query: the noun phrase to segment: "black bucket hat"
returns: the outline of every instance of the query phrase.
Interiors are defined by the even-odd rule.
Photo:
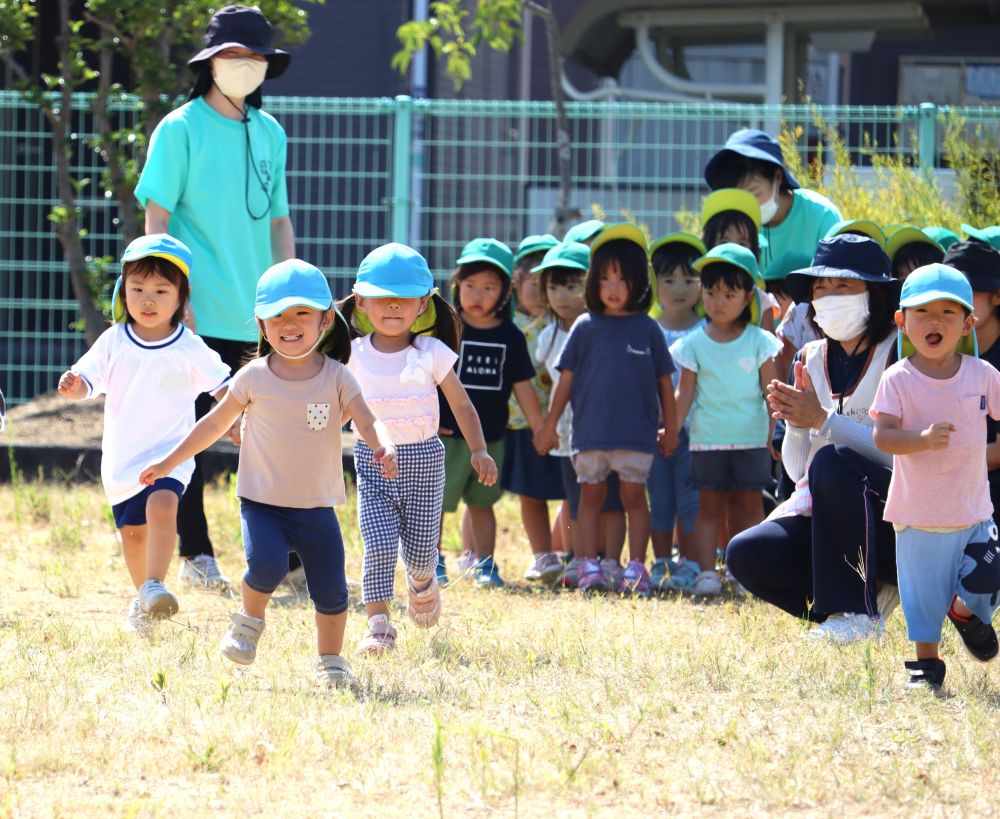
[[[272,26],[258,8],[234,5],[222,8],[212,17],[206,28],[202,50],[188,61],[188,65],[196,70],[218,53],[227,48],[242,47],[267,57],[268,63],[266,79],[275,79],[285,72],[291,60],[291,54],[270,45],[272,37]]]
[[[1000,289],[1000,253],[989,245],[975,240],[967,240],[952,244],[945,255],[943,263],[952,267],[963,273],[969,281],[974,291],[986,292]]]
[[[898,299],[901,281],[890,276],[891,264],[887,255],[878,242],[866,236],[854,234],[842,234],[821,241],[818,245],[812,264],[809,268],[792,271],[785,280],[785,286],[793,300],[798,303],[811,302],[811,286],[816,278],[838,278],[859,280],[884,286]]]
[[[731,161],[734,155],[775,165],[783,171],[786,185],[791,189],[801,188],[800,183],[788,170],[784,163],[783,155],[779,142],[765,132],[755,129],[745,128],[737,131],[730,135],[725,144],[705,165],[704,176],[710,188],[714,190],[723,186],[719,176],[727,162]]]

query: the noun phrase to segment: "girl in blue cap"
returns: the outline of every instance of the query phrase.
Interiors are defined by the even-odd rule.
[[[497,466],[489,455],[478,416],[453,367],[457,359],[459,324],[455,311],[437,294],[429,267],[421,255],[402,244],[387,244],[372,251],[361,263],[352,295],[340,304],[355,333],[350,367],[377,416],[390,430],[398,451],[399,477],[391,482],[379,473],[378,462],[367,442],[359,440],[355,447],[359,521],[364,547],[362,593],[368,616],[368,630],[358,649],[364,653],[378,654],[394,649],[396,632],[389,620],[397,555],[401,550],[406,574],[409,616],[417,626],[428,628],[437,623],[441,608],[436,571],[445,475],[445,448],[437,435],[440,415],[438,387],[451,409],[471,451],[470,465],[478,480],[489,487],[497,481]]]
[[[242,440],[236,490],[240,500],[243,540],[247,563],[242,585],[242,611],[235,613],[220,646],[223,656],[235,663],[247,665],[254,661],[269,599],[286,574],[289,552],[296,551],[303,562],[309,594],[314,603],[319,658],[314,662],[317,682],[340,686],[351,682],[350,666],[341,655],[348,602],[343,543],[333,506],[346,502],[342,463],[341,425],[349,417],[370,448],[383,476],[390,479],[396,475],[396,453],[388,432],[366,403],[358,383],[346,367],[351,352],[349,326],[333,305],[329,286],[321,270],[294,258],[270,267],[258,281],[254,311],[259,333],[257,357],[237,373],[226,396],[162,461],[146,468],[139,479],[149,485],[220,438],[242,413]]]
[[[225,393],[231,371],[208,346],[181,323],[189,292],[190,250],[180,241],[163,233],[138,238],[127,247],[122,258],[122,272],[112,298],[114,325],[103,333],[87,353],[59,379],[59,394],[74,400],[106,394],[102,448],[102,479],[122,541],[125,561],[138,594],[131,602],[125,628],[144,633],[159,619],[172,616],[178,609],[178,600],[164,585],[177,534],[178,502],[192,476],[194,465],[190,459],[182,459],[147,486],[137,479],[142,466],[168,453],[195,426],[194,399],[204,391],[218,397]]]

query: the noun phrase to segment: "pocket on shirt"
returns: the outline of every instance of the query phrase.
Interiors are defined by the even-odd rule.
[[[978,422],[985,417],[987,413],[986,400],[986,395],[977,395],[975,396],[963,396],[958,399],[960,421],[966,423],[973,423]]]

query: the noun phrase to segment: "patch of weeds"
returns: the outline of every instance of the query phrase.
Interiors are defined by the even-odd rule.
[[[202,748],[197,748],[189,743],[187,747],[187,757],[193,769],[197,771],[216,773],[221,769],[222,761],[219,742],[213,740],[209,742]]]
[[[61,598],[77,598],[79,593],[77,585],[71,578],[72,573],[66,563],[61,558],[43,562],[40,567],[43,586],[49,592]]]
[[[71,523],[60,523],[51,527],[49,531],[49,545],[57,552],[78,551],[82,550],[85,544],[78,522]]]

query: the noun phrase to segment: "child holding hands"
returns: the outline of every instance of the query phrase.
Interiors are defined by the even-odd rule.
[[[152,234],[135,239],[122,254],[122,270],[111,301],[114,323],[58,382],[60,395],[75,400],[106,394],[101,469],[102,480],[122,541],[124,558],[138,595],[131,601],[125,629],[146,634],[156,621],[176,614],[179,600],[163,585],[177,538],[177,503],[192,477],[194,462],[183,457],[147,485],[137,479],[139,471],[149,460],[165,456],[195,425],[195,398],[204,391],[218,397],[226,392],[230,371],[217,354],[181,323],[189,293],[190,250],[182,242],[166,234]]]
[[[243,541],[248,566],[242,582],[242,610],[235,613],[220,646],[224,657],[244,666],[254,662],[268,602],[287,572],[289,551],[296,551],[303,562],[309,594],[315,606],[318,652],[315,668],[317,682],[338,686],[351,683],[351,667],[341,655],[348,603],[343,543],[333,506],[346,502],[342,468],[341,425],[351,417],[386,479],[396,477],[396,452],[384,425],[371,412],[354,377],[345,368],[352,349],[347,323],[334,307],[328,283],[319,269],[296,258],[270,267],[258,281],[254,311],[259,332],[258,357],[238,372],[226,396],[164,460],[143,470],[140,481],[148,486],[221,437],[242,413],[244,417],[236,492],[240,500]]]
[[[972,289],[961,272],[942,264],[930,264],[914,271],[904,280],[896,322],[899,328],[899,361],[884,372],[870,413],[875,419],[874,442],[880,449],[893,455],[894,466],[884,516],[896,528],[896,556],[900,598],[910,640],[915,643],[916,660],[904,663],[910,675],[907,687],[941,689],[947,668],[937,652],[945,616],[953,622],[970,654],[982,663],[997,657],[998,641],[992,624],[1000,582],[1000,556],[987,479],[985,431],[987,415],[1000,419],[1000,372],[976,357]]]

